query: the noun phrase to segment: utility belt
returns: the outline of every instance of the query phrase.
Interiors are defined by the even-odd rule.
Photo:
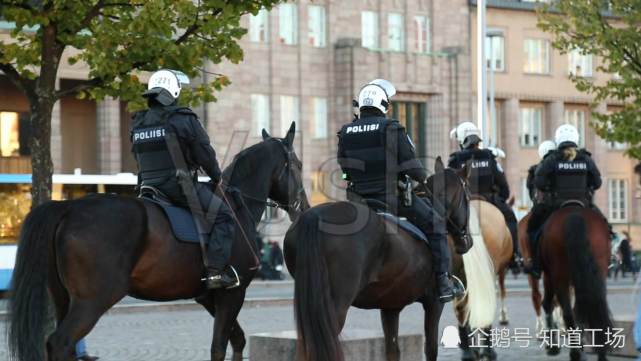
[[[371,181],[351,182],[348,185],[347,190],[348,194],[353,193],[358,194],[359,196],[367,198],[368,195],[381,194],[387,194],[388,190],[384,179]],[[403,203],[403,206],[410,207],[413,205],[413,185],[411,180],[408,175],[403,175],[401,179],[397,181],[397,188],[392,190],[396,196],[399,196]]]
[[[166,183],[170,181],[176,181],[180,184],[181,182],[188,181],[192,182],[197,180],[197,174],[196,170],[168,169],[163,170],[141,172],[141,181],[142,185],[157,186]]]

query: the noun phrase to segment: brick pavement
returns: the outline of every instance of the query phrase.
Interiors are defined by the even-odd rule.
[[[102,318],[88,338],[89,347],[92,353],[100,356],[103,361],[199,361],[208,359],[212,330],[212,320],[204,311],[177,311],[161,313],[157,312],[109,315]],[[241,312],[240,321],[247,334],[294,329],[292,309],[289,305],[277,307],[261,307],[245,309]],[[515,296],[508,299],[512,327],[534,327],[534,314],[530,306],[529,298],[524,296]],[[352,309],[349,314],[346,327],[351,328],[380,329],[380,322],[378,312]],[[401,333],[422,332],[423,322],[423,310],[418,304],[405,309],[401,316]],[[548,360],[543,351],[537,347],[531,347],[526,349],[516,348],[498,350],[500,361],[517,360]],[[636,299],[634,293],[610,295],[610,304],[614,315],[634,314]],[[448,305],[441,322],[441,327],[455,324],[452,309]],[[439,360],[458,360],[458,350],[442,350]],[[6,360],[6,347],[3,342],[0,346],[0,360]],[[556,358],[563,360],[568,358],[567,353]],[[610,360],[627,360],[620,358],[613,358]],[[0,332],[4,326],[0,322]],[[590,356],[589,360],[596,359]]]

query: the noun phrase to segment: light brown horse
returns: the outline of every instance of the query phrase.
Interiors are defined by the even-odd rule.
[[[470,223],[470,230],[473,236],[475,244],[479,242],[483,242],[492,261],[494,272],[499,280],[501,304],[500,323],[504,325],[508,324],[507,310],[504,301],[506,296],[505,283],[505,277],[513,252],[513,246],[511,236],[503,215],[495,206],[486,201],[478,199],[470,203],[471,212]],[[463,280],[467,287],[467,296],[455,302],[455,310],[459,324],[459,332],[461,340],[462,361],[476,360],[476,356],[470,348],[468,335],[472,332],[472,328],[490,328],[494,319],[496,302],[488,302],[489,294],[478,297],[478,293],[485,293],[495,294],[496,290],[492,287],[484,289],[476,289],[477,283],[464,277],[475,273],[464,269],[462,256],[455,254],[453,258],[453,264],[454,274]],[[491,318],[473,320],[474,316],[468,310],[469,303],[484,302],[487,308],[491,308]],[[485,359],[496,360],[496,354],[489,346],[483,349],[481,357]]]

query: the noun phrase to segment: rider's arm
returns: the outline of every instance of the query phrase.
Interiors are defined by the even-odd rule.
[[[598,168],[592,158],[588,156],[587,158],[588,170],[588,185],[592,190],[596,190],[600,188],[602,184],[602,180],[600,172]]]
[[[416,156],[415,152],[415,148],[404,128],[396,123],[394,123],[389,126],[397,133],[398,151],[398,159],[401,172],[405,174],[417,182],[422,183],[427,179],[427,173],[422,164]]]
[[[197,118],[192,116],[190,120],[191,127],[194,132],[194,140],[190,144],[191,153],[195,161],[211,179],[215,183],[219,183],[221,178],[222,173],[216,158],[216,154],[212,146],[209,138],[205,130]]]
[[[536,169],[536,165],[532,165],[528,170],[528,174],[526,182],[527,189],[531,200],[534,201],[535,195],[535,189],[534,180],[535,176],[534,174]]]
[[[498,195],[503,201],[507,200],[510,196],[510,191],[508,183],[506,177],[505,173],[499,167],[498,163],[495,163],[494,172],[495,185],[498,187]]]
[[[544,191],[548,189],[550,185],[549,182],[550,176],[553,171],[554,167],[554,157],[548,157],[541,162],[537,167],[535,172],[535,176],[534,183],[537,189]]]
[[[461,167],[460,166],[456,153],[452,153],[449,158],[448,161],[448,167],[451,168],[457,169]]]

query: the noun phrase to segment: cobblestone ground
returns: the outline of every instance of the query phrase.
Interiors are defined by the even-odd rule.
[[[213,320],[204,311],[193,311],[152,312],[124,314],[111,314],[103,317],[87,339],[91,353],[100,356],[103,361],[194,361],[208,360]],[[247,308],[240,313],[240,322],[248,335],[253,333],[288,330],[294,328],[293,312],[291,306],[277,306],[279,307]],[[528,296],[509,296],[508,301],[511,328],[534,327],[534,314]],[[542,349],[534,344],[526,349],[515,347],[497,350],[501,361],[549,360]],[[380,329],[379,311],[368,311],[353,309],[349,313],[346,327],[352,329]],[[401,315],[401,333],[422,333],[423,321],[423,310],[418,304],[405,309]],[[616,315],[633,315],[635,310],[636,295],[631,292],[614,294],[609,296],[612,312]],[[452,308],[448,305],[441,321],[441,328],[450,325],[455,325]],[[441,349],[439,360],[459,360],[458,350],[449,350]],[[0,360],[7,360],[5,342],[0,345]],[[564,360],[569,359],[566,351],[555,359]],[[611,360],[631,360],[620,358],[611,358]],[[0,322],[0,334],[4,325]],[[588,360],[596,360],[591,355]]]

